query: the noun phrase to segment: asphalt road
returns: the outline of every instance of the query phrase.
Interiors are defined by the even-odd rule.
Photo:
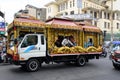
[[[120,80],[120,70],[115,70],[112,65],[111,61],[107,58],[101,58],[103,59],[95,60],[97,59],[92,60],[83,67],[77,67],[73,65],[68,65],[70,66],[63,64],[52,64],[46,65],[44,64],[40,70],[36,72],[26,72],[20,69],[20,67],[18,66],[6,64],[0,64],[0,80]]]

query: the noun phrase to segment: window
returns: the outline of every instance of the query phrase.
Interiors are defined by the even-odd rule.
[[[102,10],[100,13],[100,18],[102,18]]]
[[[62,10],[65,10],[65,5],[66,4],[62,3]]]
[[[86,7],[86,3],[84,1],[84,9]]]
[[[110,29],[110,23],[108,23],[108,29]]]
[[[117,29],[119,29],[119,23],[117,23]]]
[[[104,24],[104,28],[106,28],[107,23],[105,21]]]
[[[108,19],[110,19],[110,14],[108,12]]]
[[[66,13],[65,11],[65,15],[68,15],[67,11]]]
[[[21,46],[22,48],[25,47],[33,45],[37,45],[38,41],[38,39],[37,35],[30,35],[26,37],[25,38]]]
[[[59,6],[59,10],[61,11],[61,3]]]
[[[93,14],[93,11],[90,11],[91,14]]]
[[[63,9],[63,4],[61,4],[61,12]]]
[[[74,14],[74,11],[71,11],[70,14]]]
[[[51,12],[51,8],[49,7],[48,9],[48,13],[50,13]]]
[[[72,6],[72,2],[70,0],[70,9]]]
[[[40,13],[37,14],[40,16]]]
[[[97,22],[95,20],[94,25],[97,26]]]
[[[73,0],[73,8],[75,5],[75,0]]]
[[[86,14],[87,12],[88,11],[83,12]]]
[[[86,3],[86,7],[88,7],[88,3]]]
[[[115,19],[115,14],[113,12],[112,19]]]
[[[93,11],[90,11],[91,16],[93,16]]]
[[[66,1],[66,9],[68,9],[68,3]]]
[[[58,12],[60,12],[60,5],[58,5]]]
[[[106,19],[106,13],[104,11],[104,19]]]
[[[97,18],[97,12],[94,12],[94,18]]]
[[[119,19],[119,16],[117,12],[116,15],[116,19]]]
[[[44,36],[42,34],[41,39],[41,44],[44,45]]]
[[[65,10],[65,3],[63,3],[63,10]]]

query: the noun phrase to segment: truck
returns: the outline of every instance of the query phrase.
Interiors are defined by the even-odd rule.
[[[13,37],[14,35],[14,40],[12,40],[14,44],[13,47],[9,47],[7,51],[8,51],[8,54],[11,54],[12,51],[11,59],[12,57],[12,62],[16,65],[21,65],[22,68],[28,71],[33,72],[39,70],[39,69],[43,63],[50,64],[51,62],[54,63],[63,63],[67,64],[70,63],[74,63],[78,66],[83,66],[91,59],[99,59],[100,55],[102,54],[102,50],[101,45],[103,42],[103,38],[102,31],[98,28],[94,26],[87,25],[83,25],[77,24],[72,20],[59,18],[53,18],[48,20],[44,23],[40,23],[42,22],[40,21],[36,23],[33,19],[31,22],[31,19],[23,19],[19,18],[13,22],[12,25],[13,26],[8,27],[8,33],[9,35],[12,31]],[[76,46],[69,47],[67,46],[56,46],[55,42],[57,41],[58,37],[59,37],[63,40],[64,36],[65,38],[67,36],[73,36],[76,43]],[[93,46],[85,47],[85,43],[91,39],[94,44]],[[19,37],[21,36],[23,30],[24,32],[26,29],[26,32],[21,40]],[[8,40],[10,40],[10,36],[8,35]]]

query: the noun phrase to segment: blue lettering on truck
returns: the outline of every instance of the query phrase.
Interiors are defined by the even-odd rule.
[[[25,53],[27,53],[34,49],[36,47],[33,45],[29,46],[24,52]]]

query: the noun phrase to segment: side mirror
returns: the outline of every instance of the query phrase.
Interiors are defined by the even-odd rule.
[[[14,44],[17,44],[18,43],[17,39],[14,39]]]

